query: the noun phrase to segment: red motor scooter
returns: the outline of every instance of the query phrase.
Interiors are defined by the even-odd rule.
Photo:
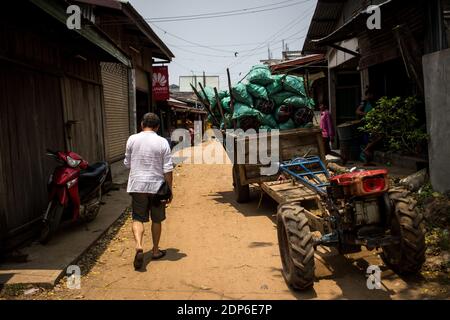
[[[44,244],[50,240],[62,222],[69,221],[74,222],[80,220],[89,222],[95,219],[98,214],[100,208],[102,195],[102,186],[108,176],[109,168],[107,162],[100,162],[90,165],[79,155],[73,152],[58,152],[47,150],[47,156],[57,160],[61,165],[55,168],[54,172],[50,175],[48,183],[49,203],[43,218],[43,224],[40,235],[40,242]]]

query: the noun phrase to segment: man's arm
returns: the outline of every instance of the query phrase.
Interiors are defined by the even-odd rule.
[[[131,165],[131,139],[129,138],[126,145],[126,149],[124,161],[124,164],[126,168],[130,169]]]
[[[166,172],[168,173],[164,173],[164,176],[165,180],[169,186],[172,191],[173,177],[173,173],[171,172]]]
[[[173,190],[172,185],[173,187],[173,172],[172,174],[173,168],[173,163],[171,154],[171,150],[167,140],[163,140],[165,141],[163,148],[163,168],[164,178],[171,190]],[[167,202],[170,203],[172,199],[172,198]],[[172,195],[173,197],[173,192]]]

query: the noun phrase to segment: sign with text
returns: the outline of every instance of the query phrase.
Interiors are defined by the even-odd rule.
[[[169,98],[169,86],[168,71],[168,67],[166,66],[159,66],[157,67],[153,67],[152,82],[152,90],[153,96],[156,101],[161,101],[168,100]]]

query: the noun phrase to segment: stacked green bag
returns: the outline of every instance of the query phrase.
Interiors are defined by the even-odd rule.
[[[220,100],[225,99],[223,98],[229,97],[229,94],[227,90],[222,90],[218,92],[218,96]]]
[[[257,110],[246,105],[241,103],[235,103],[234,106],[234,112],[232,118],[234,120],[241,119],[239,118],[245,117],[249,117],[253,116],[259,118],[257,119],[261,120],[261,113]]]
[[[208,101],[212,108],[215,108],[217,104],[217,101],[215,95],[214,89],[210,87],[205,87],[203,88],[205,93],[204,95],[203,90],[200,91],[199,94],[201,97],[203,99],[207,101]],[[205,95],[206,93],[206,97]]]
[[[254,65],[246,78],[251,83],[260,85],[264,86],[268,85],[274,81],[272,78],[270,69],[268,66],[264,65]]]
[[[267,94],[270,96],[272,96],[282,91],[283,91],[283,81],[285,76],[281,75],[274,75],[270,78],[272,78],[273,82],[267,85],[266,88]]]
[[[287,91],[283,91],[281,92],[276,94],[271,97],[271,98],[277,107],[283,105],[285,100],[295,95],[294,94],[294,93]]]
[[[254,98],[258,99],[269,100],[267,91],[265,87],[257,84],[249,83],[246,87],[249,94],[251,94]]]
[[[261,121],[262,125],[269,127],[273,129],[277,129],[278,128],[278,124],[275,119],[271,114],[262,114],[261,117]]]
[[[305,97],[296,96],[292,96],[284,100],[283,104],[289,105],[293,107],[298,109],[299,108],[309,107],[309,99]]]
[[[233,96],[236,101],[249,106],[253,106],[253,100],[252,98],[247,91],[246,87],[243,83],[239,83],[232,88],[232,92]]]
[[[222,108],[225,114],[226,113],[231,113],[231,107],[230,105],[231,101],[231,97],[227,96],[229,97],[224,97],[221,101]]]
[[[232,92],[234,100],[234,111],[232,114],[230,105],[231,101],[230,94],[226,91],[220,91],[218,94],[223,111],[225,120],[223,119],[217,107],[216,97],[213,89],[209,87],[204,87],[205,95],[200,91],[201,96],[210,103],[214,116],[221,121],[221,128],[231,128],[235,119],[238,127],[244,128],[259,128],[260,131],[269,131],[274,129],[285,130],[300,128],[311,127],[313,123],[306,123],[300,115],[300,121],[295,117],[297,112],[304,110],[313,109],[315,105],[314,100],[307,95],[303,78],[295,76],[282,74],[272,75],[268,66],[262,65],[255,65],[251,70],[246,78],[249,83],[239,83],[232,88]],[[208,120],[212,122],[212,117],[208,114]]]
[[[284,90],[294,93],[294,94],[302,96],[307,97],[303,78],[301,77],[287,75],[283,82],[283,86]]]

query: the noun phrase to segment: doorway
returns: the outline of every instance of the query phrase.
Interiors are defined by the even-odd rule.
[[[142,132],[141,125],[141,121],[143,117],[146,113],[150,112],[150,104],[149,97],[148,93],[140,90],[136,90],[136,127],[138,134],[141,130]]]

